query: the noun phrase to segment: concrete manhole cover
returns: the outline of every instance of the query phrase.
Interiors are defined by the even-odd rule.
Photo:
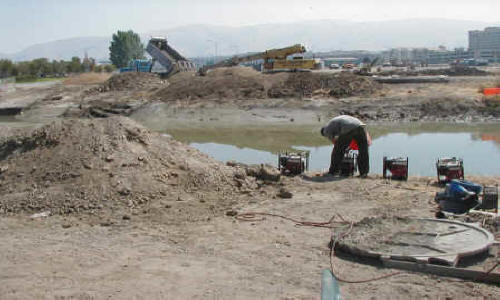
[[[344,232],[345,236],[336,244],[336,249],[344,252],[368,257],[442,264],[455,265],[460,258],[472,256],[485,252],[494,244],[494,236],[487,231],[473,225],[454,221],[434,219],[387,218],[366,218],[355,224],[349,232]]]

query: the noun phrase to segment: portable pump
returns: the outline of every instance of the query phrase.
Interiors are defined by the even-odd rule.
[[[449,182],[454,179],[460,180],[464,180],[464,168],[463,159],[454,157],[452,158],[442,158],[437,160],[436,164],[438,183],[445,183]]]
[[[343,176],[353,176],[358,168],[358,164],[357,159],[358,155],[357,151],[355,151],[351,150],[346,153],[343,158],[341,164],[340,171],[340,175]]]
[[[408,180],[408,157],[404,158],[405,157],[390,157],[390,158],[383,156],[383,178],[388,178],[402,180]],[[388,177],[388,172],[390,174]]]
[[[309,151],[305,151],[291,152],[284,151],[279,153],[278,158],[278,168],[282,174],[287,175],[297,175],[301,174],[309,168],[309,158],[310,154]]]

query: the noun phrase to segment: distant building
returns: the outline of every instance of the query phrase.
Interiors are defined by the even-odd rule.
[[[473,53],[473,57],[477,59],[486,59],[490,61],[496,62],[500,62],[500,27],[488,27],[481,31],[477,30],[469,31],[469,51]]]
[[[361,59],[360,58],[352,57],[329,57],[327,58],[323,58],[322,60],[325,66],[329,66],[332,64],[337,64],[341,66],[345,64],[353,64],[358,65],[361,61]]]
[[[413,64],[419,64],[427,62],[427,54],[428,50],[425,48],[395,48],[388,50],[381,53],[382,58],[384,62],[389,63],[394,66],[407,66]]]
[[[445,64],[460,60],[461,61],[472,58],[472,52],[468,51],[463,48],[456,48],[453,50],[449,50],[441,47],[435,50],[428,50],[428,64]]]
[[[458,48],[451,50],[449,50],[442,46],[434,49],[422,48],[395,48],[382,52],[382,57],[385,62],[389,62],[393,65],[398,66],[418,65],[437,64],[448,64],[460,60],[468,59],[473,57],[471,52],[463,48]]]

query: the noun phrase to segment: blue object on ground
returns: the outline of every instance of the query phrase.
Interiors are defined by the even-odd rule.
[[[480,194],[482,191],[483,187],[480,185],[469,181],[461,180],[453,179],[455,180],[451,180],[451,184],[455,184],[459,185],[463,187],[467,190],[475,193],[476,194]]]
[[[321,300],[340,300],[340,288],[338,282],[333,275],[330,269],[325,269],[322,274],[321,293]]]
[[[478,194],[482,192],[482,186],[479,185],[472,182],[460,180],[452,180],[450,183],[446,184],[445,191],[437,193],[435,199],[439,204],[442,210],[448,212],[459,214],[462,214],[467,212],[478,205]]]
[[[455,198],[465,197],[469,195],[475,195],[475,193],[468,190],[466,188],[459,184],[455,183],[448,183],[450,184],[446,184],[445,192],[446,194],[447,195],[451,197],[457,197]]]

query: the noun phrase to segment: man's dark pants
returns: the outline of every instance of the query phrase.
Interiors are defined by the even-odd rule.
[[[353,139],[357,142],[359,149],[358,163],[358,167],[360,175],[364,175],[368,174],[369,170],[369,165],[368,144],[366,132],[364,126],[359,127],[339,136],[332,151],[331,159],[331,163],[329,173],[336,174],[340,172],[340,168],[342,160],[347,149],[350,143]]]

